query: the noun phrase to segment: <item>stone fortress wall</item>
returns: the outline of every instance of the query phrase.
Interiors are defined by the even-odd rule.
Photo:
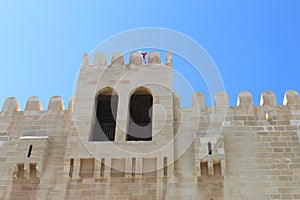
[[[290,90],[285,93],[283,105],[278,105],[273,91],[262,92],[260,106],[253,105],[251,93],[244,91],[239,94],[237,106],[230,106],[228,95],[222,91],[216,94],[214,106],[206,106],[204,95],[198,92],[194,94],[192,106],[188,108],[181,108],[179,97],[170,90],[173,86],[172,65],[172,54],[167,52],[166,62],[161,64],[159,52],[150,52],[147,64],[143,66],[141,58],[136,52],[131,54],[129,64],[124,64],[123,54],[115,53],[112,57],[112,62],[108,65],[104,54],[95,54],[94,63],[90,64],[88,54],[84,55],[78,81],[76,95],[72,97],[66,110],[61,97],[55,96],[50,99],[47,111],[43,110],[38,97],[28,98],[24,111],[20,111],[19,104],[15,98],[7,98],[0,114],[0,199],[142,199],[266,199],[300,199],[300,97],[296,91]],[[126,141],[126,133],[128,126],[128,105],[133,91],[148,89],[153,97],[152,139],[148,141]],[[98,94],[108,88],[112,88],[119,96],[118,110],[116,119],[115,141],[89,141],[95,125],[95,99]]]

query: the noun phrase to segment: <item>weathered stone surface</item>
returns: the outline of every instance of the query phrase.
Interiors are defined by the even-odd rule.
[[[205,97],[203,93],[199,92],[195,92],[192,97],[192,106],[194,107],[201,108],[205,108],[206,106],[205,101]]]
[[[160,56],[159,52],[150,52],[148,56],[148,62],[149,64],[154,63],[160,64],[158,63],[162,62],[160,60]]]
[[[172,65],[172,52],[168,51],[170,52],[167,52],[166,57],[166,64],[168,65]]]
[[[227,107],[231,104],[229,104],[229,99],[228,94],[224,91],[219,91],[221,92],[216,93],[215,98],[215,106],[220,107]]]
[[[284,105],[300,105],[300,100],[299,93],[297,91],[293,90],[289,90],[287,91],[286,91],[283,102]]]
[[[267,90],[263,92],[261,96],[260,105],[269,106],[276,106],[277,104],[277,102],[275,94],[270,90]]]
[[[64,110],[64,104],[62,98],[59,96],[55,96],[51,97],[51,98],[49,102],[48,110],[54,110],[52,111],[59,110]]]
[[[142,60],[141,56],[139,52],[134,52],[130,54],[130,60],[129,64],[139,65],[142,64]]]
[[[81,66],[88,66],[90,63],[90,58],[88,54],[89,53],[84,53],[82,59],[82,60]]]
[[[2,112],[8,112],[19,111],[20,109],[20,107],[18,102],[16,98],[14,97],[10,97],[6,99],[2,108]]]
[[[246,91],[243,91],[239,93],[238,97],[237,106],[252,106],[253,104],[252,96],[250,92]]]
[[[94,66],[98,67],[96,66],[106,65],[107,63],[106,55],[102,53],[96,53],[94,56]]]
[[[25,111],[40,111],[42,110],[42,106],[38,97],[34,96],[32,97],[30,97],[27,102],[26,104]]]
[[[116,52],[112,55],[111,64],[115,64],[122,65],[124,64],[124,55],[120,52]]]
[[[158,53],[149,53],[149,64],[142,65],[141,55],[134,53],[130,55],[130,65],[124,65],[124,57],[119,53],[114,53],[112,60],[113,65],[108,66],[99,82],[99,76],[106,64],[101,53],[98,61],[94,59],[94,64],[102,67],[86,67],[90,62],[84,59],[75,95],[69,102],[68,110],[64,110],[64,105],[61,97],[55,96],[51,98],[47,111],[43,111],[37,96],[28,99],[24,112],[19,110],[19,104],[15,98],[8,98],[4,103],[0,117],[0,199],[215,199],[223,200],[240,199],[300,199],[300,169],[300,112],[298,91],[290,90],[286,92],[283,105],[278,105],[273,91],[262,92],[260,106],[253,105],[251,94],[245,91],[238,94],[238,107],[230,107],[227,92],[218,92],[215,97],[215,106],[206,107],[203,93],[196,92],[193,96],[192,106],[188,108],[180,108],[180,98],[168,89],[173,87],[173,72],[169,66],[172,62],[171,54],[168,53],[166,63],[158,65]],[[142,95],[151,94],[153,102],[152,110],[146,114],[151,116],[152,140],[127,141],[130,111],[130,98],[133,94]],[[114,141],[90,141],[97,128],[112,128],[98,125],[97,117],[103,110],[97,112],[98,106],[99,94],[108,95],[118,95],[118,103],[107,104],[106,108],[117,106],[116,113],[112,113],[116,123]],[[83,58],[88,58],[87,53]]]

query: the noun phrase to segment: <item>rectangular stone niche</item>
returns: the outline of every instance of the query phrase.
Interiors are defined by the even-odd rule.
[[[21,167],[21,165],[22,165],[25,172],[29,172],[29,177],[34,177],[38,176],[42,173],[48,153],[49,145],[49,136],[23,136],[19,138],[19,139],[16,150],[16,165],[18,169],[16,169],[18,172]]]
[[[111,161],[111,177],[124,177],[125,175],[125,158],[119,158],[121,159],[116,158],[112,158]]]
[[[147,176],[156,177],[157,175],[157,159],[155,158],[143,158],[143,176]]]
[[[86,178],[93,177],[94,173],[94,164],[95,160],[92,158],[88,158],[86,159],[80,159],[80,167],[79,176],[82,178]]]

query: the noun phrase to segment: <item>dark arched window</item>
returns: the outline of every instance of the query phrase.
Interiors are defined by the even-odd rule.
[[[140,88],[133,93],[130,98],[129,107],[129,120],[128,131],[126,140],[129,141],[151,141],[152,139],[152,112],[153,98],[151,94],[146,89]]]
[[[116,123],[117,110],[118,104],[118,96],[116,92],[111,89],[106,89],[97,96],[96,101],[96,118],[94,128],[94,132],[93,132],[91,140],[94,141],[114,141],[115,137]]]

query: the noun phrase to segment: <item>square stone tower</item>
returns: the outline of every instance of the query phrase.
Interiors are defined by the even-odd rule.
[[[91,158],[104,162],[106,166],[111,167],[111,171],[105,172],[108,176],[118,172],[123,172],[128,176],[137,176],[149,173],[161,176],[173,174],[173,167],[168,165],[174,160],[174,149],[173,138],[174,132],[173,123],[174,119],[173,98],[173,83],[172,60],[171,53],[167,53],[165,63],[161,63],[159,52],[150,52],[148,58],[148,64],[142,64],[142,59],[140,53],[135,52],[130,54],[130,60],[129,64],[124,64],[124,56],[120,53],[114,53],[110,64],[107,64],[106,56],[101,53],[95,54],[93,64],[90,63],[88,54],[84,54],[77,85],[76,94],[74,99],[73,114],[75,127],[81,141],[84,145]],[[70,157],[74,158],[78,158],[86,157],[82,150],[78,151],[76,146],[69,146],[70,153]]]

